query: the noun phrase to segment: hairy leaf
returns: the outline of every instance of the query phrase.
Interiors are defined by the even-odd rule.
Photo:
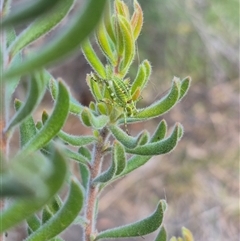
[[[34,121],[32,117],[33,116],[28,116],[20,125],[20,141],[21,149],[37,132]],[[19,100],[15,100],[15,109],[18,110],[19,110],[22,104],[21,103]]]
[[[81,47],[82,47],[82,51],[84,55],[84,56],[88,62],[91,66],[92,68],[101,78],[106,79],[106,74],[104,66],[101,61],[98,57],[91,44],[89,40],[90,39],[88,39],[84,41]]]
[[[160,230],[157,236],[154,241],[167,241],[167,233],[164,227],[165,226],[161,226]]]
[[[54,151],[51,157],[51,162],[53,170],[51,174],[45,181],[45,183],[48,188],[48,192],[43,196],[35,198],[29,199],[22,199],[15,201],[4,210],[0,214],[0,220],[4,220],[0,226],[0,233],[12,227],[35,212],[37,211],[49,201],[51,197],[55,195],[62,185],[64,181],[67,171],[67,167],[64,159],[62,155],[58,151]],[[36,171],[35,174],[36,176]]]
[[[67,15],[73,5],[74,1],[75,0],[58,0],[56,1],[60,1],[55,8],[54,8],[47,13],[37,19],[25,30],[21,33],[9,47],[8,51],[9,51],[10,58],[12,58],[20,51],[31,43],[47,33],[53,28],[58,25],[61,20]],[[49,2],[53,2],[55,1],[51,1],[47,0]]]
[[[61,130],[60,131],[57,135],[57,136],[65,142],[68,143],[73,146],[80,146],[87,145],[97,140],[96,139],[96,138],[92,136],[78,136],[69,134]]]
[[[67,90],[65,86],[60,82],[59,81],[58,90],[58,96],[53,112],[45,124],[35,136],[24,146],[22,152],[19,154],[22,156],[27,155],[27,154],[35,151],[45,146],[60,130],[65,122],[66,119],[68,115],[69,105],[69,95]]]
[[[43,97],[44,93],[45,93],[46,85],[47,84],[46,80],[41,72],[37,72],[32,75],[31,80],[29,80],[30,84],[30,88],[29,89],[27,98],[24,105],[19,109],[9,122],[7,128],[6,126],[6,131],[10,130],[13,127],[21,122],[31,114],[38,105]]]
[[[176,104],[179,98],[180,92],[180,81],[178,78],[174,78],[172,87],[168,94],[163,98],[149,106],[143,109],[140,109],[139,111],[133,119],[132,117],[132,121],[129,117],[129,120],[130,122],[135,121],[139,121],[136,119],[144,120],[152,118],[159,116],[168,111]]]
[[[43,14],[48,11],[56,5],[60,0],[51,1],[47,0],[40,0],[33,2],[27,4],[27,6],[24,4],[20,4],[17,6],[15,6],[15,8],[7,17],[3,18],[3,19],[1,22],[2,27],[5,27],[9,25],[15,25],[30,19],[35,18],[38,16]]]
[[[75,152],[69,149],[65,149],[64,151],[65,151],[66,156],[72,159],[77,161],[78,162],[87,166],[89,165],[88,159],[84,156],[81,154]]]
[[[59,234],[71,224],[78,215],[82,208],[84,199],[83,192],[83,191],[80,185],[74,179],[73,181],[72,179],[68,197],[66,201],[60,210],[47,222],[43,225],[34,233],[25,240],[26,241],[31,241],[48,240],[54,237]]]
[[[88,109],[86,108],[82,111],[81,116],[81,121],[87,126],[91,126],[95,129],[101,129],[105,126],[106,126],[109,121],[109,117],[104,115],[97,116],[93,116],[95,115]]]
[[[105,238],[118,238],[133,237],[142,236],[150,233],[154,231],[159,228],[159,227],[162,223],[163,215],[166,208],[166,204],[164,200],[161,200],[158,205],[157,208],[153,214],[146,218],[135,223],[130,224],[125,226],[118,227],[113,229],[105,230],[107,231],[100,232],[94,240],[99,240]]]
[[[183,131],[183,127],[179,124],[176,124],[174,129],[172,133],[168,138],[158,141],[159,142],[149,143],[148,144],[141,146],[137,146],[136,148],[132,149],[130,149],[126,148],[126,152],[133,154],[144,155],[148,156],[151,155],[151,156],[156,155],[164,154],[169,152],[173,150],[182,136]]]
[[[96,0],[91,0],[87,2],[86,7],[80,15],[78,11],[75,12],[77,13],[74,20],[70,26],[59,36],[54,41],[49,44],[41,51],[35,51],[38,53],[30,55],[22,64],[15,67],[8,69],[3,75],[3,80],[9,79],[17,75],[20,75],[44,66],[62,58],[71,52],[73,52],[80,44],[92,31],[100,19],[103,11],[106,0],[102,0],[94,1]],[[71,41],[68,40],[71,39]]]
[[[48,85],[51,95],[54,100],[56,100],[57,96],[58,88],[58,81],[54,79],[54,78],[48,71],[44,70],[44,74],[46,79],[47,77],[49,81],[49,85]],[[69,112],[76,115],[80,114],[84,107],[71,95],[70,97],[70,101]],[[64,82],[63,80],[59,79],[60,82]]]
[[[134,12],[131,19],[131,25],[133,29],[133,35],[135,40],[137,39],[141,31],[143,23],[143,12],[140,5],[139,4],[136,0],[134,0]]]

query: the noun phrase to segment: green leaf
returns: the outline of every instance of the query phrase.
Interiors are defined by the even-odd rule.
[[[147,156],[133,155],[128,161],[125,169],[121,175],[122,176],[126,175],[139,167],[143,165],[148,161],[150,160],[152,156]],[[160,122],[155,132],[151,138],[150,141],[152,143],[162,140],[164,138],[165,138],[167,130],[167,124],[165,120],[164,120]]]
[[[61,130],[60,131],[57,135],[57,136],[65,142],[66,142],[73,146],[80,146],[87,145],[97,140],[96,139],[96,138],[92,136],[77,136],[69,134]]]
[[[5,90],[4,99],[6,114],[5,118],[8,122],[9,116],[8,110],[10,110],[11,100],[12,100],[12,96],[18,84],[19,84],[20,78],[21,77],[17,76],[16,77],[5,83],[4,88]],[[13,28],[9,28],[6,30],[7,46],[12,43],[12,41],[16,38],[16,34],[14,29]],[[11,63],[11,66],[16,66],[20,64],[22,60],[22,55],[20,52],[14,59]],[[1,68],[0,72],[1,70],[3,72]],[[0,67],[2,68],[2,66]]]
[[[150,75],[151,71],[148,70],[149,73],[147,74],[146,70],[146,66],[151,69],[151,66],[147,59],[145,60],[139,65],[137,74],[131,86],[131,94],[134,95],[134,94],[138,89],[142,90],[145,86]]]
[[[179,99],[180,100],[186,95],[190,87],[191,81],[191,77],[187,76],[189,77],[184,78],[181,82],[181,89]]]
[[[3,232],[8,229],[12,227],[24,219],[25,219],[37,211],[42,207],[49,201],[51,197],[55,195],[61,187],[64,181],[67,171],[67,166],[63,157],[59,151],[55,150],[51,157],[51,162],[53,170],[51,174],[45,181],[45,183],[48,188],[48,192],[46,192],[44,196],[39,197],[30,199],[20,199],[15,201],[4,210],[0,214],[0,220],[4,220],[0,226],[0,232]],[[44,180],[43,177],[40,178]],[[35,174],[36,176],[36,171]]]
[[[5,131],[9,131],[11,128],[20,123],[32,113],[36,108],[42,99],[45,92],[47,82],[46,81],[46,80],[41,72],[37,72],[39,73],[34,73],[29,81],[30,83],[30,87],[29,89],[27,98],[25,102],[24,106],[21,107],[11,119],[8,124]]]
[[[65,86],[60,82],[59,81],[58,90],[58,96],[53,112],[45,124],[35,136],[24,146],[22,151],[19,155],[23,156],[42,148],[43,147],[59,132],[65,122],[66,119],[68,115],[69,105],[69,95],[67,90]]]
[[[122,34],[124,41],[124,57],[120,65],[120,72],[122,76],[125,76],[134,58],[135,52],[135,43],[133,37],[133,35],[129,21],[124,17],[120,15],[118,15],[120,31],[122,32]]]
[[[161,226],[160,230],[156,238],[155,237],[155,241],[167,241],[167,234],[165,229],[164,226]]]
[[[112,22],[112,18],[111,13],[112,13],[111,9],[111,5],[110,1],[107,1],[106,8],[107,8],[105,13],[103,17],[103,19],[107,33],[111,40],[114,45],[116,43],[116,39],[113,28]]]
[[[42,224],[46,223],[53,215],[53,212],[52,214],[50,210],[49,210],[48,206],[45,206],[42,212]]]
[[[69,226],[75,219],[78,215],[82,208],[84,200],[83,191],[81,186],[74,179],[73,181],[72,179],[68,197],[65,203],[61,209],[46,223],[40,227],[37,231],[27,238],[25,241],[31,241],[48,240],[54,237],[59,234]]]
[[[105,183],[110,181],[114,176],[117,170],[117,159],[112,157],[111,161],[111,165],[106,171],[102,173],[93,180],[93,184],[101,183]]]
[[[32,138],[36,135],[37,132],[33,118],[30,116],[29,115],[20,125],[20,140],[21,148]],[[18,110],[19,110],[21,106],[21,102],[19,100],[15,100],[15,109]]]
[[[140,5],[139,4],[136,0],[134,0],[134,11],[133,15],[131,19],[131,25],[133,29],[133,35],[135,40],[137,39],[141,31],[143,23],[143,12]]]
[[[138,142],[138,146],[141,146],[147,144],[149,140],[149,135],[148,131],[144,130],[141,134],[139,139]]]
[[[90,126],[96,129],[101,129],[107,125],[109,121],[109,117],[104,115],[96,116],[94,116],[94,115],[90,109],[86,108],[85,107],[81,114],[81,120],[86,126]]]
[[[88,159],[84,156],[69,149],[65,149],[64,151],[66,156],[72,159],[77,161],[78,162],[87,166],[89,165]]]
[[[90,176],[89,169],[84,165],[83,165],[80,163],[79,165],[80,171],[82,182],[84,188],[87,189],[87,187],[89,179],[89,174]],[[85,147],[80,147],[78,151],[79,154],[87,158],[87,159],[90,163],[92,157],[91,156],[91,152]]]
[[[97,1],[93,0],[89,0],[82,14],[76,11],[76,15],[73,23],[68,27],[66,31],[63,31],[61,35],[57,37],[54,41],[47,45],[43,50],[39,51],[34,51],[38,53],[30,55],[22,64],[12,68],[8,69],[2,76],[5,81],[15,76],[19,75],[35,70],[62,58],[71,52],[73,52],[80,44],[92,31],[100,19],[105,5],[106,0],[99,0]]]
[[[29,234],[30,234],[35,231],[41,226],[41,222],[37,215],[34,214],[32,215],[26,219],[28,226]]]
[[[115,174],[117,176],[121,174],[124,170],[126,166],[126,157],[125,153],[124,148],[121,144],[116,141],[114,141],[113,146],[113,157],[115,164],[116,162],[117,168]]]
[[[112,48],[111,46],[110,37],[109,37],[102,20],[96,32],[96,34],[97,42],[99,46],[103,53],[112,65],[115,66],[117,65],[117,58],[116,54]]]
[[[63,1],[61,0],[57,6],[49,11],[46,15],[41,16],[37,19],[25,30],[20,34],[10,46],[8,50],[9,52],[10,57],[12,58],[20,51],[31,43],[33,42],[48,32],[53,28],[58,25],[61,20],[66,16],[73,5],[74,1],[75,0],[65,0]],[[49,3],[55,2],[57,1],[48,1]]]
[[[40,0],[33,2],[29,3],[26,5],[20,4],[16,6],[15,7],[11,13],[6,17],[2,19],[1,23],[2,27],[5,27],[11,25],[15,25],[30,19],[35,18],[38,16],[43,14],[48,11],[56,5],[60,0],[51,1],[45,0]]]
[[[13,176],[9,173],[2,173],[4,174],[0,174],[0,197],[23,197],[31,197],[35,196],[35,189],[26,183],[20,182],[20,180]]]
[[[178,78],[174,78],[173,80],[173,84],[170,91],[169,92],[165,97],[154,103],[148,107],[144,108],[145,109],[140,109],[138,113],[133,117],[135,118],[128,118],[129,123],[130,122],[135,121],[139,121],[136,119],[144,120],[157,117],[170,110],[177,102],[179,98],[180,92],[180,81]]]
[[[82,155],[87,158],[88,161],[90,162],[92,158],[91,153],[88,148],[82,146],[82,147],[79,148],[78,153]]]
[[[96,101],[97,102],[98,102],[104,99],[103,94],[102,87],[96,79],[95,80],[96,75],[92,73],[91,74],[87,74],[86,80],[92,95]],[[99,102],[98,104],[100,104]]]
[[[100,232],[94,240],[99,240],[105,238],[125,238],[141,236],[146,235],[154,231],[159,228],[159,227],[162,223],[163,217],[164,212],[166,208],[166,204],[164,200],[161,200],[158,205],[157,208],[153,214],[146,218],[137,222],[124,226],[119,227],[101,232]]]
[[[54,78],[48,71],[44,70],[45,79],[46,78],[50,79],[49,80],[49,89],[53,99],[56,100],[57,96],[58,86],[58,82],[60,82],[54,79]],[[76,115],[80,114],[84,107],[71,95],[70,98],[70,103],[69,112]],[[60,79],[61,82],[65,82],[64,81]]]
[[[167,131],[167,124],[165,120],[162,120],[159,124],[151,138],[150,142],[154,143],[155,142],[162,140],[164,138],[165,138]]]
[[[130,16],[128,6],[123,2],[125,1],[116,0],[115,3],[115,7],[117,14],[119,14],[125,17],[129,20]]]
[[[81,47],[82,47],[82,51],[84,55],[84,56],[88,62],[91,66],[95,73],[99,74],[97,75],[103,79],[106,79],[106,74],[104,66],[101,61],[98,57],[91,44],[89,40],[90,39],[88,39],[84,41]]]
[[[142,155],[146,155],[147,156],[152,155],[150,156],[164,154],[169,152],[173,150],[176,146],[178,142],[182,136],[183,131],[183,127],[179,124],[176,124],[172,133],[169,137],[159,141],[158,142],[150,143],[147,144],[142,146],[137,146],[137,147],[133,149],[129,149],[127,148],[125,149],[127,153]]]
[[[140,136],[140,135],[137,137],[132,137],[130,136],[116,125],[117,124],[111,124],[113,125],[109,125],[109,129],[114,137],[122,144],[126,147],[129,148],[135,148],[137,146]]]

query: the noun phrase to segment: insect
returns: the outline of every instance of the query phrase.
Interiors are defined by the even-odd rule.
[[[138,111],[136,107],[136,102],[138,101],[138,97],[137,99],[133,96],[131,94],[131,86],[129,82],[129,79],[121,79],[118,77],[114,76],[113,75],[111,79],[103,79],[92,73],[91,77],[94,81],[103,84],[101,85],[106,85],[107,91],[107,96],[109,96],[112,101],[113,102],[109,102],[109,97],[108,100],[101,100],[99,101],[107,102],[114,106],[121,107],[123,110],[124,120],[124,124],[127,134],[129,134],[127,126],[127,117],[133,117],[136,113],[137,115]]]

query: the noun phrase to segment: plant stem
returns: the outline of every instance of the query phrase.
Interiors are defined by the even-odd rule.
[[[86,197],[85,214],[85,219],[89,221],[88,222],[85,227],[84,232],[84,236],[83,240],[86,241],[92,241],[90,236],[94,235],[95,231],[96,222],[95,211],[96,204],[98,196],[99,189],[99,185],[93,184],[93,180],[97,177],[101,170],[103,154],[103,148],[105,144],[105,142],[107,138],[107,131],[108,130],[104,129],[100,132],[100,137],[97,143],[95,144],[94,149],[94,154],[92,164],[90,170],[90,176],[88,184],[88,188]]]

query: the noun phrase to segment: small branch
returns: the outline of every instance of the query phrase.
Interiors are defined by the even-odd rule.
[[[100,134],[101,137],[94,147],[94,155],[92,164],[90,170],[90,175],[87,192],[86,199],[85,219],[89,221],[88,222],[85,228],[84,232],[84,236],[83,240],[86,241],[91,241],[91,237],[95,232],[96,225],[95,222],[95,210],[99,189],[99,185],[95,184],[93,184],[93,180],[98,176],[101,170],[103,154],[103,149],[105,142],[107,138],[107,130],[103,129]]]

